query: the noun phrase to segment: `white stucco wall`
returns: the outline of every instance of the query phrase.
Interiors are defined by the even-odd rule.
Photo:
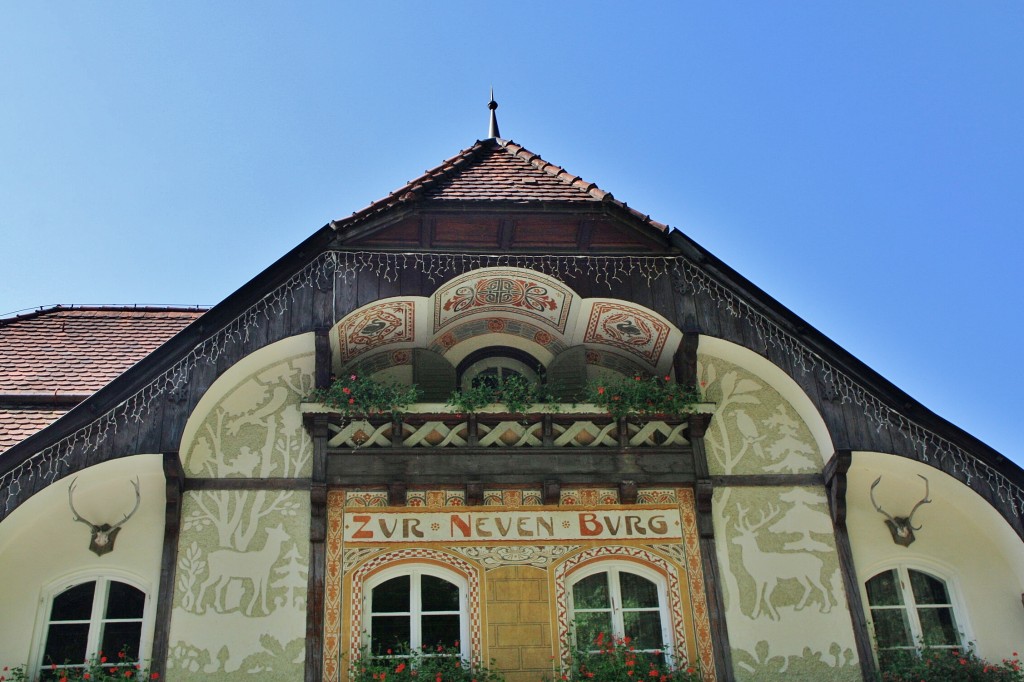
[[[931,467],[901,457],[876,453],[856,452],[848,476],[848,526],[857,575],[866,609],[867,598],[863,591],[863,583],[881,571],[900,564],[930,572],[947,581],[965,639],[977,644],[978,653],[985,658],[998,661],[1020,649],[1024,640],[1024,606],[1020,600],[1024,591],[1024,544],[995,510],[983,499],[957,480]],[[924,484],[918,473],[929,480],[931,503],[922,505],[913,517],[916,539],[909,547],[895,545],[881,515],[872,506],[869,493],[872,482],[883,476],[874,494],[878,504],[893,516],[905,516],[924,494]]]
[[[56,482],[27,501],[0,524],[0,665],[16,666],[30,662],[30,656],[38,656],[47,613],[40,613],[49,588],[58,584],[66,586],[77,579],[102,576],[127,579],[144,587],[148,595],[143,637],[143,657],[148,656],[159,579],[165,508],[165,490],[161,455],[137,455],[101,464]],[[82,516],[97,524],[118,522],[134,506],[135,496],[131,482],[137,476],[140,484],[141,504],[137,512],[121,529],[115,541],[115,549],[102,557],[89,551],[90,531],[86,525],[73,521],[68,504],[68,487],[72,479],[77,479],[74,499],[76,508]]]

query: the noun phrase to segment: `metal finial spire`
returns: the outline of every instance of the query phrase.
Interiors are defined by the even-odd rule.
[[[490,100],[488,104],[488,107],[490,111],[489,138],[499,138],[500,136],[496,115],[496,110],[498,106],[497,102],[494,99],[493,88],[491,88]]]

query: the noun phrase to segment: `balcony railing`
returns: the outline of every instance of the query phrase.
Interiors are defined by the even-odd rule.
[[[684,415],[660,415],[615,419],[590,404],[561,405],[554,409],[548,405],[538,405],[523,414],[508,414],[495,405],[475,414],[459,414],[444,410],[445,405],[424,403],[411,406],[407,412],[393,419],[390,415],[346,418],[322,404],[304,403],[301,410],[306,414],[330,414],[328,444],[330,449],[403,448],[437,449],[442,448],[627,448],[688,447],[689,416]],[[711,405],[696,405],[695,413],[711,413]]]

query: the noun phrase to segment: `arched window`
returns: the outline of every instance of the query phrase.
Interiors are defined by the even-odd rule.
[[[459,365],[457,369],[460,387],[465,390],[481,383],[494,385],[515,376],[521,377],[529,383],[536,383],[539,379],[538,369],[543,365],[530,354],[515,348],[500,346],[494,346],[478,350],[468,355]]]
[[[365,584],[364,628],[371,655],[387,655],[390,650],[393,656],[405,648],[418,649],[425,647],[432,650],[439,646],[446,649],[457,648],[463,657],[469,657],[466,581],[456,573],[432,566],[406,566],[381,572]]]
[[[125,662],[138,660],[143,652],[144,622],[146,616],[148,597],[144,591],[126,582],[109,578],[100,578],[63,587],[53,594],[49,602],[39,666],[46,669],[54,663],[59,667],[80,668],[88,660],[102,652],[113,661],[120,661],[118,653],[125,652]]]
[[[921,645],[932,647],[956,647],[962,644],[960,629],[949,590],[943,580],[919,570],[900,566],[879,573],[867,581],[865,587],[878,650],[913,649]]]
[[[661,576],[652,571],[618,562],[601,562],[597,566],[575,572],[572,576],[570,588],[570,611],[575,630],[576,643],[581,649],[596,650],[599,637],[603,640],[628,638],[637,651],[653,652],[670,650],[672,646],[664,582]]]

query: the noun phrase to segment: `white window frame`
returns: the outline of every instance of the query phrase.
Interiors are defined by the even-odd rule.
[[[914,598],[909,575],[910,570],[925,574],[942,582],[946,590],[957,628],[959,643],[952,645],[929,645],[935,648],[952,648],[962,647],[973,640],[968,623],[967,612],[951,572],[930,562],[913,560],[898,562],[889,562],[877,565],[867,572],[869,577],[861,582],[862,599],[869,625],[873,648],[876,658],[881,651],[893,651],[898,650],[911,651],[917,649],[923,638],[923,631],[917,611],[918,605]],[[885,607],[875,607],[890,610],[902,609],[906,612],[913,642],[912,646],[891,647],[879,649],[875,629],[874,618],[867,588],[868,582],[879,575],[892,570],[896,570],[900,589],[904,602],[901,606]]]
[[[154,601],[151,586],[132,574],[115,570],[92,571],[70,574],[48,584],[41,593],[32,650],[30,655],[32,679],[48,664],[43,660],[54,599],[67,590],[84,583],[97,582],[97,587],[93,597],[93,605],[89,620],[89,632],[87,636],[86,655],[89,661],[97,654],[100,644],[101,624],[108,621],[104,618],[111,582],[122,582],[145,594],[138,655],[140,661],[148,660],[151,653],[155,614]],[[67,668],[80,668],[83,662],[72,662]],[[115,659],[118,652],[103,652]]]
[[[566,577],[566,586],[568,615],[570,622],[574,619],[576,612],[574,601],[574,585],[581,580],[597,574],[613,574],[616,579],[608,581],[612,627],[611,636],[617,639],[625,637],[623,612],[628,611],[651,611],[651,608],[635,609],[622,609],[620,573],[631,573],[650,581],[657,587],[659,618],[662,631],[663,649],[637,649],[646,652],[662,651],[667,661],[671,665],[675,645],[669,609],[667,586],[665,578],[661,573],[636,562],[616,560],[593,561],[575,570]],[[591,612],[596,610],[585,610]]]
[[[363,647],[369,647],[372,639],[372,596],[374,588],[387,581],[397,577],[410,576],[410,608],[408,612],[397,612],[393,615],[407,615],[410,619],[410,648],[414,650],[419,649],[423,645],[421,628],[422,602],[420,589],[422,575],[432,576],[456,585],[459,591],[458,603],[459,627],[459,655],[464,659],[470,659],[470,622],[468,603],[468,581],[457,572],[437,566],[425,564],[403,564],[383,569],[375,573],[363,582]],[[454,612],[431,612],[430,614],[450,614]]]

